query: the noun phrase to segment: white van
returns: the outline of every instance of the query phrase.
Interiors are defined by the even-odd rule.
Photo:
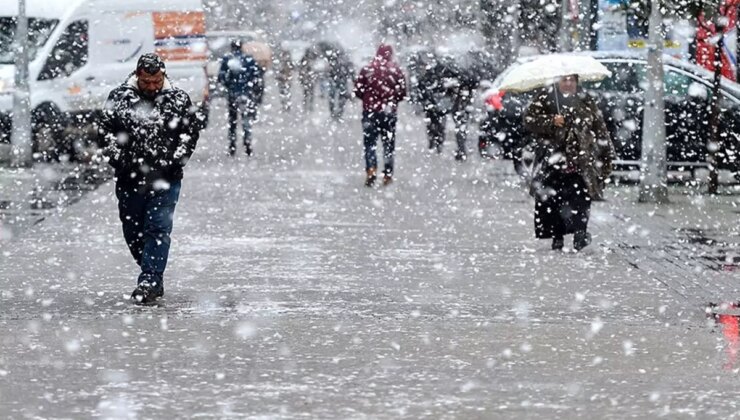
[[[208,82],[205,70],[207,47],[205,35],[205,17],[200,0],[26,0],[26,13],[29,18],[30,61],[29,68],[35,151],[42,151],[47,147],[59,155],[75,152],[67,138],[70,131],[89,126],[101,109],[110,91],[122,83],[133,70],[140,55],[149,52],[158,53],[166,62],[168,76],[174,85],[186,91],[195,103],[205,107],[208,99]],[[8,142],[11,125],[15,63],[14,39],[17,13],[17,0],[0,1],[0,142]]]

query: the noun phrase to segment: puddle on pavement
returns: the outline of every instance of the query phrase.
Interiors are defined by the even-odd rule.
[[[718,271],[729,272],[733,272],[740,271],[740,255],[738,255],[737,251],[730,251],[727,249],[719,249],[716,254],[712,255],[707,255],[703,256],[703,258],[710,261],[715,262],[718,267]]]
[[[692,252],[695,258],[703,260],[705,266],[715,271],[726,272],[733,272],[740,271],[740,255],[738,252],[738,244],[719,240],[709,237],[712,232],[696,228],[680,228],[675,230],[680,234],[685,236],[680,241],[681,244],[694,245],[692,251],[698,249],[703,252]]]
[[[6,220],[6,227],[12,227],[16,232],[22,230],[24,226],[35,225],[45,220],[50,210],[71,205],[79,201],[87,192],[92,191],[111,177],[110,172],[98,170],[94,167],[82,167],[70,171],[67,175],[45,185],[37,184],[26,196],[11,200],[6,199],[0,200],[0,220]]]
[[[685,235],[685,243],[692,244],[696,244],[711,245],[717,242],[713,239],[708,237],[708,232],[701,229],[695,228],[680,228],[676,230],[679,233]]]
[[[710,303],[706,309],[707,316],[713,319],[716,324],[719,328],[725,340],[725,362],[723,366],[724,370],[734,370],[738,368],[738,353],[740,350],[740,304],[736,303],[730,303],[716,304]]]

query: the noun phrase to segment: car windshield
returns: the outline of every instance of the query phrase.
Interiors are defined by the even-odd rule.
[[[57,19],[48,19],[28,18],[29,55],[29,59],[33,60],[38,50],[43,46],[58,23]],[[16,17],[0,17],[0,64],[15,64],[16,51],[14,47],[16,30]]]
[[[642,84],[644,79],[645,67],[645,63],[629,60],[622,61],[602,61],[602,64],[609,69],[613,76],[598,82],[583,82],[582,85],[585,89],[592,90],[612,92],[623,92],[633,94],[641,93],[644,90]]]

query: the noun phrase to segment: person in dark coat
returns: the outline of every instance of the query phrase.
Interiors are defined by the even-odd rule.
[[[537,147],[542,165],[540,172],[534,177],[532,190],[535,196],[535,232],[537,238],[552,238],[552,248],[558,250],[563,248],[565,235],[574,234],[574,249],[581,250],[591,242],[591,236],[587,230],[592,199],[601,196],[604,183],[611,171],[614,154],[613,144],[603,118],[593,98],[578,89],[578,76],[564,76],[555,88],[536,96],[526,110],[524,117],[524,128],[537,136]]]
[[[258,107],[262,102],[264,87],[264,69],[249,55],[243,53],[240,40],[233,40],[231,46],[231,53],[222,58],[218,78],[219,82],[226,88],[228,105],[229,130],[228,134],[230,155],[234,156],[236,152],[237,126],[240,118],[242,123],[243,133],[243,143],[245,147],[245,152],[248,156],[252,155],[251,139],[252,141],[251,126],[257,116]]]
[[[366,164],[366,178],[365,185],[369,187],[375,184],[377,169],[377,159],[376,153],[378,137],[382,141],[384,152],[384,185],[391,184],[394,170],[395,141],[398,103],[405,99],[407,95],[407,86],[405,77],[400,67],[393,60],[393,49],[390,45],[381,44],[378,49],[375,58],[366,66],[362,68],[355,82],[354,95],[363,101],[363,134],[364,152]]]
[[[457,146],[455,156],[456,160],[463,161],[467,159],[467,146],[468,125],[474,92],[477,87],[477,83],[474,77],[448,57],[436,60],[435,64],[426,69],[418,82],[420,97],[426,118],[429,149],[441,153],[445,137],[447,115],[451,115],[454,123]]]
[[[345,105],[350,96],[350,92],[348,86],[348,82],[352,79],[354,72],[352,63],[344,52],[338,49],[334,49],[327,52],[327,59],[329,66],[328,77],[329,75],[329,83],[328,96],[330,112],[333,119],[338,120],[342,117]]]
[[[292,74],[295,68],[295,65],[288,50],[280,48],[277,52],[275,61],[276,61],[275,79],[276,79],[278,85],[282,108],[285,111],[290,111],[291,107],[291,86]]]
[[[316,58],[316,56],[312,48],[308,48],[306,51],[299,64],[298,75],[299,82],[303,91],[303,109],[306,113],[313,111],[315,96],[315,86],[318,79],[318,74],[314,69],[313,63]]]
[[[136,303],[149,303],[164,295],[164,275],[170,246],[174,212],[179,196],[184,168],[194,150],[206,117],[197,113],[187,93],[171,85],[166,76],[165,64],[157,55],[149,53],[140,57],[136,69],[124,84],[113,90],[106,101],[100,127],[105,144],[102,154],[115,171],[115,188],[123,234],[132,256],[141,269],[132,298]]]

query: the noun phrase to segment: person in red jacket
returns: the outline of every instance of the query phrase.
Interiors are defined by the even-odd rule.
[[[390,45],[381,44],[378,49],[375,58],[366,66],[362,68],[355,83],[354,95],[363,101],[363,129],[364,151],[366,166],[366,186],[370,187],[374,185],[376,179],[377,165],[376,149],[378,136],[383,143],[384,155],[384,185],[391,183],[393,178],[396,128],[398,103],[407,97],[406,79],[400,67],[393,60],[393,49]]]

